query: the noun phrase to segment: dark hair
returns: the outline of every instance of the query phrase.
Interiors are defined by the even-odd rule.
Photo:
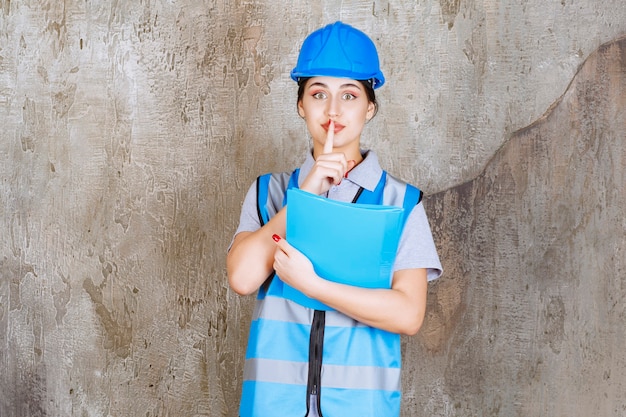
[[[374,114],[372,118],[377,114],[378,110],[378,104],[376,99],[376,95],[374,90],[372,80],[357,80],[363,85],[368,101],[374,104],[375,108]],[[307,82],[311,77],[304,77],[298,79],[298,83],[297,102],[298,104],[303,99],[305,86]]]

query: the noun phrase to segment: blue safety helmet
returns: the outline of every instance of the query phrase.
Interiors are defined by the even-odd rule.
[[[291,71],[291,78],[296,82],[301,78],[305,78],[317,76],[325,76],[347,78],[358,80],[370,80],[374,89],[381,87],[385,81],[384,76],[379,67],[379,60],[376,48],[373,42],[366,34],[351,26],[338,21],[313,32],[304,40],[299,55],[296,67]]]

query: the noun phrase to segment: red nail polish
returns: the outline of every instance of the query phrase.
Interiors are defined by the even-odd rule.
[[[279,235],[275,234],[273,234],[272,239],[276,242],[280,241],[281,239],[281,237]]]

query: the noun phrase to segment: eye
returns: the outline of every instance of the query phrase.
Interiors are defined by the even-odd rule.
[[[311,95],[314,99],[318,99],[319,100],[324,99],[327,97],[325,93],[321,91],[319,91],[311,94]]]
[[[350,92],[346,92],[342,94],[342,99],[347,101],[356,99],[358,96]]]

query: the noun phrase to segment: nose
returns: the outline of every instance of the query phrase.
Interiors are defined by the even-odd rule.
[[[329,118],[335,118],[339,116],[340,114],[341,107],[338,99],[334,98],[333,98],[329,100],[328,99],[328,104],[327,113]]]

